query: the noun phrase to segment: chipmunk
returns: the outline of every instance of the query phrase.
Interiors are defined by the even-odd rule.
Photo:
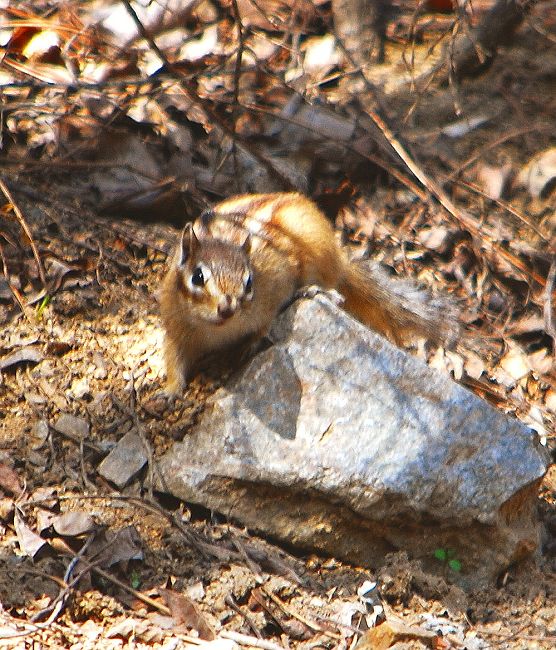
[[[394,280],[378,268],[349,262],[346,253],[337,242],[332,226],[313,201],[298,193],[276,193],[237,196],[221,202],[185,227],[169,270],[161,286],[160,307],[165,333],[165,358],[167,373],[167,390],[171,395],[179,393],[197,362],[207,355],[240,343],[255,342],[266,335],[280,309],[291,300],[299,289],[312,285],[336,290],[343,296],[345,309],[366,325],[399,345],[407,335],[420,335],[438,340],[450,340],[456,332],[455,320],[441,312],[442,305],[428,298],[410,282]]]

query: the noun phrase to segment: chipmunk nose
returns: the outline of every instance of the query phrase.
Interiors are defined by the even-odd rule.
[[[237,300],[228,295],[218,304],[218,315],[223,319],[228,319],[233,316],[237,308]]]

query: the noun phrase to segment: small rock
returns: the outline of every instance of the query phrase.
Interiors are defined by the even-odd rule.
[[[36,406],[43,405],[47,403],[47,398],[43,395],[39,393],[32,391],[25,391],[24,395],[27,403],[31,405]]]
[[[70,388],[68,392],[74,399],[81,399],[89,395],[90,395],[90,387],[89,382],[86,378],[82,377],[77,379],[73,381]]]
[[[103,477],[113,483],[121,489],[127,485],[131,480],[143,467],[147,462],[148,458],[142,441],[139,435],[133,429],[122,437],[114,448],[100,464],[98,470]]]
[[[48,438],[49,432],[49,428],[48,423],[46,419],[38,419],[34,424],[31,431],[31,436],[33,440],[30,447],[34,450],[37,450],[43,447],[46,442]]]
[[[106,379],[108,375],[108,372],[105,360],[101,353],[95,352],[93,355],[93,359],[95,367],[93,374],[94,378],[102,380]]]
[[[0,370],[3,371],[14,366],[21,364],[36,364],[42,361],[45,358],[39,348],[34,346],[28,346],[6,355],[0,358]]]
[[[53,425],[53,428],[57,431],[70,437],[86,438],[89,433],[89,425],[87,421],[82,418],[70,414],[62,413]]]

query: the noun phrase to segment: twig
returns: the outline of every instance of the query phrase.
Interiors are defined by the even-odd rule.
[[[98,567],[92,567],[92,570],[106,580],[114,584],[123,590],[128,592],[139,600],[159,611],[165,615],[171,616],[171,611],[168,607],[156,600],[136,590],[126,583],[120,580],[106,571]]]
[[[342,638],[339,634],[330,631],[316,622],[311,621],[295,612],[290,608],[277,596],[263,587],[261,587],[262,592],[276,604],[286,615],[296,619],[302,623],[308,628],[313,631],[322,633],[330,637],[338,640]]]
[[[275,643],[264,639],[260,639],[247,635],[232,631],[222,630],[218,633],[220,637],[229,639],[234,641],[240,645],[245,646],[259,648],[263,650],[284,650],[284,646]]]
[[[0,177],[0,189],[10,204],[17,219],[28,239],[34,256],[39,276],[42,284],[45,289],[47,285],[46,278],[42,262],[41,260],[30,230],[25,220],[21,211],[14,200],[8,188],[2,179]]]
[[[6,281],[14,299],[19,306],[25,318],[30,322],[31,322],[30,318],[27,312],[27,306],[24,301],[23,298],[18,290],[12,283],[10,279],[6,258],[5,258],[3,246],[0,243],[0,257],[2,261],[3,271]]]
[[[516,639],[538,641],[552,643],[556,643],[556,635],[551,635],[543,636],[522,634],[518,632],[514,633],[490,630],[482,627],[475,626],[473,629],[481,634],[503,637],[509,639],[515,638]]]
[[[163,488],[167,489],[165,483],[164,478],[158,467],[158,465],[155,460],[152,448],[141,423],[137,411],[137,392],[135,384],[135,369],[132,369],[130,383],[130,404],[129,411],[134,423],[135,428],[140,438],[144,449],[147,455],[148,472],[147,479],[147,493],[150,501],[154,501],[153,491],[154,489],[154,473],[156,472]]]
[[[397,180],[424,202],[427,197],[426,193],[409,178],[400,171],[380,158],[371,154],[365,152],[360,149],[329,134],[323,134],[322,131],[309,125],[292,118],[253,104],[243,104],[242,106],[248,110],[264,114],[306,130],[319,136],[325,140],[332,142],[355,154],[385,170],[390,175]]]
[[[411,87],[427,80],[430,75],[435,75],[439,84],[447,82],[451,83],[463,77],[480,71],[484,65],[491,62],[501,41],[513,35],[527,14],[539,0],[496,0],[482,18],[478,25],[471,29],[467,28],[460,33],[455,34],[452,28],[452,37],[440,61],[429,70],[411,81]],[[460,8],[460,17],[458,24],[464,14]]]
[[[237,49],[236,60],[234,70],[234,79],[233,102],[236,107],[239,106],[239,97],[242,59],[245,45],[244,41],[243,26],[237,0],[232,0],[232,6],[235,17],[237,27],[239,44]],[[232,128],[234,135],[232,142],[232,152],[236,184],[239,190],[239,165],[237,155],[236,143],[237,133],[236,120],[232,117]]]
[[[49,628],[49,625],[45,624],[29,624],[17,619],[10,617],[14,625],[26,625],[33,629],[28,629],[11,633],[7,630],[5,625],[2,626],[3,631],[0,632],[0,641],[17,639],[29,636],[45,630]]]
[[[48,573],[34,568],[23,566],[11,566],[9,571],[23,574],[27,574],[45,578],[50,580],[54,582],[61,588],[67,587],[67,583],[62,579],[57,576]]]
[[[236,549],[241,555],[246,565],[253,574],[257,583],[262,584],[264,580],[261,575],[261,567],[253,560],[249,556],[247,552],[242,544],[236,536],[232,535],[232,543]]]
[[[535,280],[541,286],[545,287],[545,280],[538,274],[530,270],[519,260],[499,246],[494,240],[482,231],[480,223],[467,211],[456,206],[437,182],[428,176],[413,159],[378,112],[368,105],[365,110],[371,119],[380,130],[393,150],[418,180],[460,224],[473,238],[477,239],[488,249],[501,255],[516,268]],[[374,87],[363,71],[359,70],[360,75],[372,97],[377,97]],[[355,62],[337,35],[335,35],[351,65],[355,66]]]
[[[370,105],[366,105],[363,109],[382,133],[385,139],[392,149],[422,185],[439,201],[441,205],[465,227],[473,235],[478,235],[478,228],[474,218],[463,210],[458,209],[438,183],[428,176],[406,150],[382,116]],[[380,107],[379,96],[375,87],[368,79],[363,70],[359,69],[359,73],[368,91]],[[353,58],[336,32],[336,38],[343,52],[353,67],[357,67]]]
[[[461,186],[476,193],[485,198],[493,202],[514,216],[525,225],[535,232],[540,237],[546,242],[550,242],[550,237],[547,235],[524,215],[507,202],[491,196],[474,183],[467,181],[460,180],[455,182]]]
[[[7,156],[2,159],[2,163],[6,165],[19,165],[23,167],[28,167],[72,169],[110,169],[115,167],[129,171],[148,180],[160,183],[169,182],[165,179],[159,180],[155,177],[144,172],[129,164],[123,164],[117,161],[71,161],[63,159],[51,160],[30,160]]]
[[[262,635],[252,618],[249,614],[245,613],[235,601],[231,594],[227,594],[225,597],[225,601],[228,606],[232,608],[235,612],[241,616],[252,630],[258,639],[262,639]]]
[[[262,155],[242,139],[240,139],[231,127],[223,121],[220,117],[195,91],[181,70],[174,65],[159,48],[152,36],[148,33],[131,4],[129,0],[121,0],[130,15],[141,35],[159,58],[167,70],[173,74],[182,84],[182,90],[193,104],[199,107],[211,121],[221,129],[223,133],[255,159],[264,167],[274,180],[278,180],[285,189],[292,189],[292,182],[287,178]]]
[[[65,572],[62,581],[62,588],[58,595],[49,606],[38,612],[31,618],[31,622],[35,622],[50,612],[50,616],[44,625],[50,625],[56,620],[64,608],[70,593],[73,588],[85,574],[91,570],[93,564],[89,562],[85,563],[84,567],[70,580],[70,576],[80,560],[87,550],[94,538],[94,534],[91,534],[81,548],[78,553],[73,556]]]
[[[463,162],[458,165],[446,176],[446,181],[451,181],[458,177],[462,172],[481,158],[487,152],[514,138],[534,132],[553,131],[553,124],[547,124],[543,125],[539,125],[516,129],[510,132],[506,133],[479,149]]]
[[[58,501],[75,500],[96,500],[105,501],[114,500],[132,503],[141,507],[149,512],[158,514],[169,523],[179,530],[189,545],[196,549],[203,558],[206,559],[213,557],[220,561],[224,561],[229,562],[234,560],[238,561],[242,559],[241,555],[236,551],[226,549],[222,549],[215,545],[208,542],[197,539],[194,533],[186,529],[182,522],[180,522],[176,515],[169,513],[157,504],[156,502],[133,496],[117,494],[101,495],[59,495],[55,497]],[[22,503],[20,507],[23,509],[34,506],[39,506],[52,501],[53,497],[49,497],[44,499],[38,499]]]

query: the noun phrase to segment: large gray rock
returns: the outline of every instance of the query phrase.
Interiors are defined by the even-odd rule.
[[[283,314],[273,330],[274,345],[254,358],[235,380],[215,394],[196,429],[162,459],[161,468],[169,490],[178,497],[224,513],[250,527],[302,548],[319,550],[356,564],[376,567],[388,552],[400,549],[446,571],[433,556],[436,549],[451,549],[463,568],[452,576],[466,587],[487,583],[510,563],[536,550],[539,533],[535,508],[538,484],[549,461],[535,434],[519,422],[498,411],[444,375],[398,349],[348,316],[323,295],[299,301]]]

